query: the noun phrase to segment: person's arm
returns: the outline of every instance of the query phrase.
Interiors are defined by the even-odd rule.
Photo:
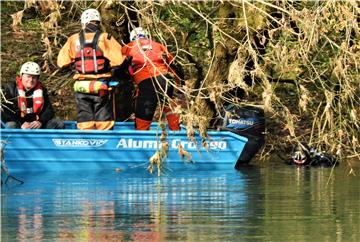
[[[166,57],[166,60],[169,65],[172,72],[180,79],[181,85],[183,85],[183,79],[185,78],[185,74],[183,69],[181,65],[175,60],[172,54],[168,52],[167,48],[164,46],[162,46],[163,51]]]
[[[99,48],[103,51],[104,57],[106,57],[110,62],[111,67],[115,67],[119,66],[124,62],[125,58],[125,57],[122,53],[122,47],[113,37],[108,35],[107,33],[103,33],[101,37],[103,39],[102,40],[99,44]],[[103,46],[100,46],[101,42]]]
[[[183,69],[181,65],[175,61],[173,61],[170,65],[170,67],[172,70],[183,83],[184,77],[185,79],[185,74]],[[184,85],[184,83],[181,84]]]
[[[163,53],[163,57],[165,60],[167,64],[171,65],[174,59],[173,55],[172,55],[164,45],[160,45],[161,47],[161,49]]]
[[[124,56],[128,56],[129,54],[130,49],[129,45],[126,45],[122,46],[122,55]]]
[[[75,38],[74,35],[70,37],[69,37],[67,41],[64,45],[59,52],[57,59],[57,63],[58,67],[63,68],[65,68],[70,65],[74,62],[76,53],[74,41]]]

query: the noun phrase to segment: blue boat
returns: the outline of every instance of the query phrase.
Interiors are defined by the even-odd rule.
[[[195,166],[204,165],[210,169],[215,169],[220,166],[234,169],[243,163],[248,163],[263,143],[263,139],[257,139],[252,136],[238,134],[229,130],[213,131],[208,131],[208,136],[205,140],[195,133],[194,137],[189,139],[185,128],[179,131],[166,130],[165,135],[162,129],[154,122],[150,131],[135,131],[133,122],[116,122],[113,130],[106,131],[98,130],[77,130],[75,121],[65,121],[66,129],[39,129],[35,130],[13,129],[1,129],[1,139],[4,144],[4,157],[8,170],[12,172],[93,170],[107,169],[118,170],[126,169],[137,166],[143,166],[150,169],[162,167],[170,168],[179,165]]]

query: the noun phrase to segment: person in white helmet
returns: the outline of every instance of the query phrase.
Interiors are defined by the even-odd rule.
[[[60,129],[64,128],[64,123],[60,120],[54,118],[55,114],[46,89],[39,80],[41,72],[40,67],[36,62],[26,62],[21,67],[20,72],[20,76],[16,76],[15,82],[8,83],[4,88],[4,95],[5,99],[2,103],[1,118],[3,124],[4,122],[7,128],[38,129]]]
[[[174,64],[174,58],[169,52],[165,46],[151,39],[147,31],[141,27],[137,27],[130,32],[130,42],[123,47],[123,54],[131,58],[132,77],[137,87],[137,94],[135,102],[135,122],[136,130],[149,130],[158,104],[160,102],[162,107],[161,111],[167,119],[168,125],[170,130],[180,130],[180,124],[179,115],[173,111],[176,105],[174,98],[174,85],[181,85],[180,80],[183,79],[182,69]]]
[[[74,88],[77,106],[77,128],[84,130],[89,130],[93,129],[104,130],[112,129],[114,124],[114,118],[108,83],[112,75],[112,70],[121,66],[125,58],[122,54],[122,46],[109,34],[101,31],[101,17],[99,11],[95,9],[86,9],[81,16],[81,22],[82,28],[80,32],[69,37],[64,45],[59,52],[57,60],[57,64],[61,69],[73,65],[77,72],[74,76],[75,81]]]

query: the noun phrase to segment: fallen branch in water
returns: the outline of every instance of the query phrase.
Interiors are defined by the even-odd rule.
[[[11,179],[19,183],[20,183],[20,185],[24,183],[24,182],[17,178],[11,175],[6,165],[6,163],[4,157],[4,150],[6,143],[6,141],[1,140],[0,158],[1,160],[1,187],[4,183],[6,185],[10,179]],[[6,177],[3,180],[3,175],[4,173]]]

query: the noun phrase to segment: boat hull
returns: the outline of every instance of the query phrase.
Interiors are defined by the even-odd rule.
[[[5,143],[4,156],[8,169],[12,172],[83,170],[125,169],[137,166],[148,167],[151,158],[162,149],[160,140],[161,130],[154,125],[150,131],[134,131],[134,124],[130,122],[116,123],[115,129],[110,131],[90,130],[76,130],[76,122],[66,122],[66,130],[35,130],[1,129],[1,140]],[[165,156],[162,160],[162,165],[169,168],[181,165],[204,165],[209,169],[221,167],[234,168],[247,142],[247,138],[228,131],[208,131],[209,138],[205,142],[196,134],[193,142],[188,139],[186,130],[177,131],[167,131],[166,141],[169,146]],[[184,151],[191,156],[182,155]]]

